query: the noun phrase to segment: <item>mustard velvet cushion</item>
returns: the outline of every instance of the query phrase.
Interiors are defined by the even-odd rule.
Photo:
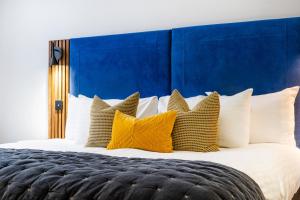
[[[218,122],[220,107],[219,94],[215,92],[210,95],[201,101],[191,110],[190,109],[184,98],[176,89],[171,94],[168,105],[168,110],[172,110],[177,111],[177,117],[174,126],[172,135],[173,139],[173,144],[174,150],[190,151],[205,152],[218,151]]]
[[[171,135],[173,127],[176,117],[176,111],[171,111],[161,114],[151,116],[146,118],[140,119],[124,114],[120,111],[116,111],[113,124],[111,141],[107,147],[107,149],[129,148],[133,148],[151,151],[167,153],[168,152],[172,152],[173,148],[172,143],[172,139]]]
[[[99,98],[100,97],[95,96],[91,107],[90,116],[90,127],[88,141],[86,145],[88,147],[107,147],[108,144],[111,138],[113,122],[116,109],[124,113],[132,116],[136,116],[137,106],[138,106],[140,94],[137,92],[128,97],[123,101],[116,105],[111,106]]]

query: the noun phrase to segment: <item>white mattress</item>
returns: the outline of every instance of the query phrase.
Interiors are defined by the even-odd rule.
[[[232,167],[245,173],[251,177],[259,185],[267,199],[274,200],[290,200],[298,189],[300,185],[300,148],[277,144],[252,144],[245,148],[223,149],[219,152],[205,153],[189,152],[177,151],[173,153],[158,153],[132,149],[107,150],[104,148],[88,148],[74,144],[70,141],[58,139],[53,139],[50,140],[21,141],[21,142],[5,144],[1,144],[0,148],[25,148],[46,150],[61,151],[87,152],[114,156],[131,157],[153,158],[195,160],[205,160],[223,164]]]

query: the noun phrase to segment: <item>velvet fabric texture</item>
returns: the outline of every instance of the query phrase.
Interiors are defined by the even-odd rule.
[[[110,142],[107,147],[107,149],[129,148],[133,148],[157,152],[165,153],[169,153],[173,151],[172,140],[172,136],[171,138],[172,131],[176,117],[176,111],[171,111],[141,119],[138,119],[129,115],[127,115],[117,110],[115,113],[113,125],[112,130],[112,134]]]
[[[0,200],[39,200],[43,199],[52,200],[66,200],[70,199],[75,200],[221,200],[265,200],[262,192],[258,185],[247,175],[237,170],[227,166],[211,162],[164,159],[151,159],[118,157],[114,157],[97,154],[74,152],[61,152],[21,149],[0,149]]]
[[[170,63],[171,31],[156,31],[150,32],[126,34],[106,36],[72,39],[70,41],[70,92],[74,95],[82,94],[89,97],[96,95],[100,96],[104,99],[123,99],[134,92],[139,90],[141,97],[158,96],[169,94],[171,81],[170,73]]]
[[[254,88],[254,95],[276,92],[292,86],[300,85],[300,18],[289,18],[291,19],[270,20],[239,23],[213,25],[182,28],[172,30],[172,88],[177,89],[186,97],[202,94],[208,91],[217,91],[221,94],[230,95],[240,92],[248,88]],[[300,144],[300,98],[298,97],[295,104],[296,123],[295,132],[298,147]]]
[[[70,84],[71,93],[75,95],[82,94],[90,97],[98,95],[104,98],[123,98],[136,91],[140,91],[142,97],[155,95],[159,96],[171,94],[172,89],[178,89],[186,97],[202,94],[207,91],[218,91],[223,94],[230,95],[240,92],[248,88],[254,88],[254,95],[276,92],[288,87],[300,85],[300,18],[292,18],[236,23],[190,27],[161,31],[96,37],[71,39],[70,54]],[[296,139],[300,146],[300,99],[296,98]]]

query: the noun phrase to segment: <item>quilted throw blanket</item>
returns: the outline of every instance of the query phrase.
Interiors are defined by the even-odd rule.
[[[264,197],[259,187],[253,180],[243,173],[232,168],[222,165],[210,162],[161,159],[126,158],[106,156],[97,154],[70,152],[61,152],[21,149],[22,150],[8,149],[0,149],[0,200],[20,200],[24,199],[33,200],[40,200],[44,199],[63,200],[67,199],[78,200],[173,200],[227,200],[231,199],[242,200],[263,200]]]

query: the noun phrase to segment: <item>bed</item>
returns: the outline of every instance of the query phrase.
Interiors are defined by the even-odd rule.
[[[178,151],[171,153],[158,153],[132,149],[107,150],[103,148],[87,148],[62,139],[26,141],[0,145],[0,196],[4,199],[67,199],[88,199],[92,197],[96,199],[200,199],[264,199],[285,200],[298,199],[298,196],[294,196],[300,186],[300,151],[298,147],[272,143],[251,144],[242,148],[222,148],[220,152],[205,153]],[[300,53],[300,18],[284,19],[179,28],[170,30],[95,37],[70,39],[70,93],[76,96],[80,94],[90,97],[97,94],[106,99],[123,98],[136,91],[140,91],[142,97],[169,95],[173,89],[178,89],[186,96],[193,96],[215,90],[227,95],[231,95],[247,88],[254,88],[254,95],[275,92],[291,86],[300,85],[299,57]],[[295,140],[300,146],[300,99],[297,97],[295,104]],[[97,191],[93,189],[101,186],[101,190]],[[92,175],[96,177],[91,183]]]
[[[35,149],[51,151],[82,152],[93,153],[112,156],[136,158],[165,159],[176,159],[200,161],[209,161],[218,163],[235,168],[243,172],[252,178],[259,186],[262,190],[266,199],[291,199],[300,186],[299,180],[300,178],[300,172],[299,168],[300,164],[300,150],[295,147],[289,147],[285,145],[275,144],[252,144],[245,148],[229,149],[223,149],[219,152],[208,153],[186,152],[182,151],[171,153],[158,153],[134,149],[122,149],[110,151],[103,148],[87,148],[62,139],[50,139],[52,140],[30,141],[23,141],[15,143],[0,145],[0,148],[25,149]]]

